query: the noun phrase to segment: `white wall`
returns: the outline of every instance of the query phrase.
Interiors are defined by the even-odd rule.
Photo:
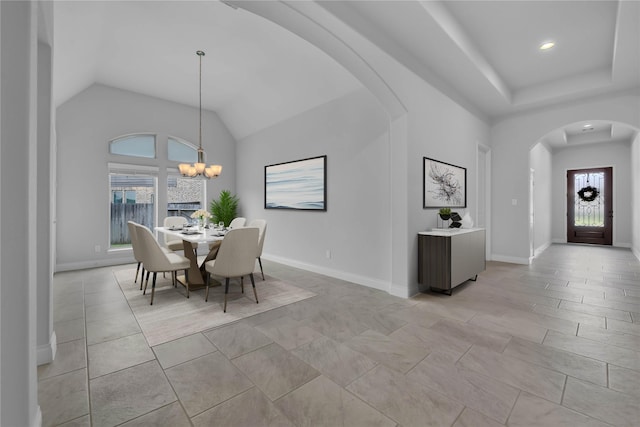
[[[567,210],[566,192],[567,184],[566,171],[572,169],[580,169],[600,167],[613,167],[613,209],[614,213],[613,228],[613,246],[631,247],[631,220],[632,216],[631,203],[631,174],[630,145],[627,141],[601,144],[591,144],[578,147],[568,147],[553,152],[553,218],[558,219],[553,222],[553,242],[566,242],[566,216]]]
[[[241,213],[249,219],[264,218],[268,223],[263,257],[349,280],[370,286],[387,290],[390,279],[390,267],[389,150],[388,119],[374,98],[367,91],[362,90],[313,109],[239,141],[237,147],[237,184]],[[311,157],[327,155],[327,212],[264,209],[264,166]]]
[[[533,239],[532,246],[534,250],[534,256],[538,255],[551,244],[552,238],[552,198],[552,158],[551,151],[542,143],[538,143],[531,149],[530,156],[530,168],[533,169],[534,177],[534,184],[532,197],[529,199],[533,201]]]
[[[640,260],[640,134],[637,134],[636,137],[631,146],[631,208],[632,216],[631,220],[632,240],[632,249],[636,257]]]
[[[146,132],[155,133],[158,141],[166,141],[167,136],[180,137],[197,145],[198,139],[198,109],[130,92],[99,85],[93,85],[64,104],[57,109],[57,184],[57,251],[56,271],[133,261],[131,250],[109,251],[109,206],[110,200],[107,162],[134,163],[160,166],[158,182],[166,182],[166,167],[176,167],[175,162],[168,164],[165,153],[158,160],[109,155],[109,140],[130,133]],[[207,182],[207,202],[224,189],[235,191],[235,142],[226,128],[215,113],[203,110],[203,147],[208,156],[208,160],[223,165],[221,177]],[[166,199],[159,194],[157,201],[159,207],[166,206]],[[159,222],[164,218],[163,210],[158,208]],[[166,150],[166,145],[158,144],[158,150]],[[94,250],[95,246],[100,246],[99,253]]]
[[[493,228],[492,237],[493,259],[528,264],[529,246],[529,234],[528,207],[526,201],[528,197],[529,157],[530,148],[546,134],[567,124],[587,120],[607,120],[619,122],[638,128],[640,127],[640,96],[631,94],[619,94],[621,95],[579,102],[554,107],[506,118],[493,125],[491,131],[492,162],[493,166],[492,185],[492,222],[501,226]],[[511,200],[517,198],[518,204],[513,206]]]

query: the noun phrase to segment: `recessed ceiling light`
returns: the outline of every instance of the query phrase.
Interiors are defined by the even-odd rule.
[[[544,50],[548,50],[554,47],[555,46],[555,42],[551,41],[546,41],[539,46],[539,50],[546,51]]]

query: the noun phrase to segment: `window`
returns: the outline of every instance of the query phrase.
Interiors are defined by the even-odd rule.
[[[185,163],[193,163],[197,161],[197,149],[187,142],[173,137],[168,137],[168,160],[180,162]]]
[[[110,153],[113,154],[137,157],[154,158],[156,157],[155,136],[147,134],[136,134],[118,138],[110,142]]]
[[[195,180],[191,178],[184,178],[178,175],[169,175],[167,179],[167,216],[182,216],[189,219],[191,214],[199,209],[209,209],[204,204],[206,197],[205,192],[206,188],[204,180]]]
[[[128,231],[127,221],[134,221],[148,227],[153,230],[156,224],[156,208],[157,178],[154,168],[145,168],[141,166],[130,166],[133,170],[128,170],[109,164],[110,172],[109,176],[111,197],[110,218],[110,245],[112,249],[130,245],[131,241]]]

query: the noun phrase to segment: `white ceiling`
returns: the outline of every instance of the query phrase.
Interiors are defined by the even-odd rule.
[[[241,9],[236,10],[216,1],[55,2],[55,48],[54,69],[56,105],[60,104],[95,82],[197,106],[197,50],[203,50],[203,106],[217,112],[237,139],[357,89],[362,85],[328,55],[281,27]],[[410,69],[466,107],[490,119],[581,98],[640,89],[640,1],[379,1],[322,1],[323,7],[364,35]],[[549,136],[546,142],[555,147],[608,137],[599,142],[633,136],[633,131],[617,124],[594,122],[591,137],[566,138],[576,132],[569,127]],[[557,46],[546,52],[539,52],[538,44],[552,38]]]

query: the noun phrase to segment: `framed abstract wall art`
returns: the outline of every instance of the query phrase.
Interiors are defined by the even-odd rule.
[[[466,168],[424,157],[423,160],[423,208],[440,208],[444,207],[455,208],[466,208],[466,192],[467,188],[466,175]]]
[[[327,178],[326,173],[327,155],[265,166],[264,177],[264,209],[283,209],[327,211]]]

